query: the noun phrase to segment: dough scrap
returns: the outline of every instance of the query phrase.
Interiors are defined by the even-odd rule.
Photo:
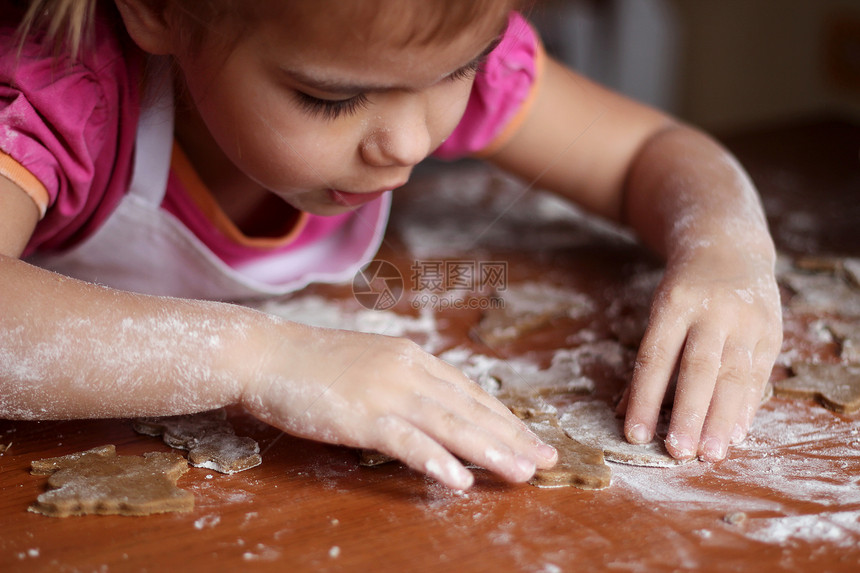
[[[177,479],[189,469],[186,460],[179,454],[172,452],[153,452],[138,456],[117,456],[114,445],[107,445],[83,452],[31,462],[31,474],[36,475],[48,475],[48,491],[38,496],[30,511],[56,517],[90,514],[139,516],[157,513],[191,511],[194,506],[193,494],[176,486]]]
[[[850,284],[856,287],[860,287],[860,258],[852,258],[809,256],[803,256],[798,258],[794,262],[794,266],[798,269],[815,272],[822,272],[843,277]]]
[[[537,487],[549,488],[573,486],[585,490],[606,489],[611,483],[611,470],[604,460],[604,456],[600,449],[588,446],[568,436],[560,427],[558,420],[554,414],[538,413],[523,420],[541,440],[557,449],[559,457],[556,465],[549,469],[539,469],[529,483]]]
[[[843,271],[847,279],[856,287],[860,287],[860,258],[848,258],[843,261]]]
[[[566,317],[574,318],[586,315],[594,309],[594,303],[581,293],[556,287],[545,283],[528,282],[509,286],[496,293],[496,298],[504,303],[498,308],[486,310],[474,333],[485,344],[492,346],[514,340],[525,334],[546,327],[555,319]]]
[[[398,459],[373,449],[359,449],[358,453],[359,455],[359,465],[366,467],[371,467],[381,465],[395,461]]]
[[[505,401],[527,401],[535,397],[572,393],[577,394],[588,394],[594,391],[594,380],[583,374],[582,367],[585,362],[595,362],[604,358],[604,354],[614,357],[613,351],[620,347],[613,342],[604,341],[615,346],[607,349],[591,344],[573,349],[559,349],[554,352],[550,366],[545,369],[533,361],[521,358],[498,358],[474,353],[466,348],[455,348],[440,354],[439,358],[460,369],[489,393]]]
[[[795,293],[788,305],[792,310],[799,313],[823,314],[832,314],[850,318],[860,318],[860,290],[851,278],[852,274],[842,272],[834,273],[827,272],[807,273],[790,271],[780,274],[779,279]]]
[[[829,409],[841,413],[851,413],[860,409],[860,365],[799,363],[791,366],[794,376],[774,383],[774,391],[777,396],[793,398],[816,399]]]
[[[236,436],[233,428],[226,419],[226,412],[222,409],[195,414],[165,417],[143,418],[134,420],[133,427],[139,433],[152,436],[162,436],[164,442],[172,447],[189,451],[188,460],[191,465],[230,474],[256,467],[262,463],[258,442],[250,438]]]
[[[854,363],[860,363],[860,324],[856,323],[842,322],[826,322],[826,328],[840,344],[840,348],[839,355],[843,362]]]
[[[727,524],[740,527],[746,523],[747,519],[747,514],[743,512],[732,512],[724,515],[722,519]]]
[[[605,402],[591,401],[578,401],[566,407],[559,420],[562,428],[567,435],[589,446],[600,449],[607,461],[631,465],[653,467],[673,467],[687,463],[691,460],[679,460],[670,456],[666,450],[662,440],[656,438],[647,444],[640,445],[628,443],[623,434],[623,420],[616,417],[614,412]]]
[[[793,264],[795,268],[805,271],[816,272],[821,272],[835,274],[842,272],[843,268],[843,259],[838,257],[811,255],[801,255],[794,260]]]

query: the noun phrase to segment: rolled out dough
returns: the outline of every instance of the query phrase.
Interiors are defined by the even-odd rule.
[[[171,452],[153,452],[138,456],[117,456],[114,445],[108,445],[83,452],[31,462],[31,473],[35,475],[48,475],[48,491],[38,496],[36,503],[29,507],[30,511],[56,517],[89,514],[147,515],[157,513],[191,511],[194,506],[193,494],[176,486],[177,479],[188,470],[187,462],[181,455]]]
[[[860,364],[860,325],[855,322],[831,321],[826,321],[826,327],[834,337],[840,343],[840,351],[839,355],[843,362]]]
[[[222,409],[190,415],[137,419],[132,423],[136,432],[152,436],[162,436],[164,442],[172,447],[189,451],[188,462],[195,467],[203,467],[223,473],[230,474],[249,469],[261,464],[259,445],[252,438],[236,436],[232,427],[226,419],[226,412]]]
[[[591,447],[569,437],[561,428],[555,414],[542,414],[529,415],[524,421],[534,433],[546,443],[556,448],[559,456],[557,464],[551,469],[539,469],[529,483],[538,487],[549,488],[573,486],[584,490],[594,490],[608,488],[611,482],[611,470],[605,463],[603,454],[600,449]]]
[[[793,398],[815,399],[820,401],[825,407],[840,413],[850,413],[860,410],[860,365],[799,363],[792,365],[793,377],[783,380],[774,382],[774,393],[778,396]]]
[[[554,320],[564,317],[576,318],[585,315],[593,310],[593,303],[581,293],[540,282],[529,282],[509,285],[506,289],[499,291],[496,296],[503,304],[498,308],[493,308],[485,311],[481,320],[473,332],[478,339],[491,347],[514,340],[522,336],[550,325]]]
[[[614,411],[604,402],[590,400],[576,402],[565,408],[559,419],[561,426],[566,434],[587,445],[601,449],[607,461],[632,465],[654,467],[674,467],[688,462],[671,457],[666,450],[662,440],[656,438],[647,444],[639,445],[628,443],[623,434],[623,421],[615,416]]]

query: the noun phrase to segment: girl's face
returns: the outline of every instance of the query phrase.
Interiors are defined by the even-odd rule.
[[[221,50],[202,48],[191,53],[176,54],[186,84],[187,94],[197,113],[193,138],[221,151],[244,176],[298,208],[315,214],[330,215],[353,209],[406,182],[414,166],[430,154],[456,127],[464,111],[474,78],[475,66],[495,41],[507,20],[503,12],[473,23],[453,38],[417,44],[404,43],[404,34],[382,29],[378,22],[363,22],[343,7],[354,3],[341,0],[317,0],[297,3],[301,7],[279,10],[243,34],[226,57]],[[379,11],[404,0],[376,0]]]

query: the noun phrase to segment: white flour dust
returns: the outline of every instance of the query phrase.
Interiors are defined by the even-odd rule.
[[[581,394],[591,393],[594,389],[594,381],[583,374],[579,358],[585,353],[584,349],[559,349],[554,352],[550,366],[545,369],[535,362],[525,358],[498,358],[474,353],[466,348],[459,347],[447,351],[439,355],[441,359],[459,368],[486,391],[494,395],[507,394],[539,396],[544,394],[567,392]]]
[[[746,441],[730,450],[729,458],[717,465],[695,463],[671,469],[643,468],[613,464],[613,486],[626,489],[648,504],[673,505],[694,511],[704,508],[727,514],[741,511],[749,516],[738,532],[754,540],[771,544],[824,543],[841,547],[856,546],[860,541],[860,428],[856,419],[842,418],[816,405],[797,402],[789,403],[775,400],[763,406]],[[786,506],[790,502],[804,502],[816,509],[800,516]],[[725,483],[725,488],[703,487],[698,485],[703,478]]]
[[[727,524],[716,517],[714,527],[701,529],[701,537],[713,536],[717,527],[729,527],[738,536],[754,542],[785,546],[810,543],[832,548],[856,547],[860,542],[860,427],[857,416],[839,416],[810,402],[774,400],[764,404],[746,441],[730,449],[728,459],[716,464],[696,462],[674,467],[642,467],[613,463],[612,495],[630,495],[630,502],[645,507],[671,507],[694,520],[704,512],[722,516],[743,512],[747,517],[741,525]],[[459,368],[494,395],[511,390],[539,396],[543,390],[588,393],[594,389],[594,381],[587,376],[587,364],[599,363],[624,376],[630,363],[630,350],[615,341],[597,340],[572,349],[558,349],[551,354],[548,365],[526,357],[500,358],[478,354],[465,347],[452,348],[439,356]],[[261,310],[294,320],[320,326],[344,328],[413,338],[431,352],[445,347],[431,312],[414,317],[381,311],[355,311],[317,297],[308,297],[267,305]],[[517,532],[506,516],[496,514],[496,492],[455,493],[429,481],[430,496],[416,502],[431,516],[464,530],[490,519],[501,524],[494,529],[499,541]]]
[[[268,301],[257,307],[261,311],[293,321],[312,326],[341,329],[399,337],[411,338],[425,350],[431,353],[441,348],[443,344],[432,309],[422,309],[418,316],[407,316],[390,311],[346,308],[343,304],[317,296],[304,296],[282,301]]]
[[[562,288],[542,282],[525,282],[517,284],[508,285],[506,289],[498,294],[504,301],[504,307],[506,314],[514,315],[531,314],[539,315],[556,314],[563,314],[572,318],[581,317],[593,311],[595,306],[594,302],[590,297],[579,291],[567,288]]]
[[[648,444],[638,445],[629,443],[623,436],[623,420],[616,417],[612,408],[603,401],[583,400],[564,407],[559,413],[559,421],[561,426],[569,436],[586,445],[603,450],[606,461],[653,467],[671,467],[685,463],[671,457],[666,451],[661,439],[656,438]],[[658,435],[665,435],[665,428],[658,428]]]
[[[393,227],[414,256],[419,258],[462,254],[478,247],[490,247],[532,252],[579,245],[592,242],[596,236],[618,241],[631,242],[631,235],[618,227],[585,213],[558,197],[549,193],[525,187],[522,181],[501,172],[488,172],[484,166],[477,168],[464,167],[435,172],[428,187],[418,178],[409,184],[414,198],[405,204],[395,204],[396,215],[392,219]]]

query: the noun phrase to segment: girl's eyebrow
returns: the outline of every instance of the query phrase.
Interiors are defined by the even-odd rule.
[[[392,89],[396,86],[381,84],[356,84],[316,77],[300,70],[282,68],[283,73],[300,84],[326,93],[333,94],[353,95],[358,93],[375,92]],[[502,36],[498,35],[475,59],[444,77],[449,77],[466,70],[478,66],[501,42]]]

